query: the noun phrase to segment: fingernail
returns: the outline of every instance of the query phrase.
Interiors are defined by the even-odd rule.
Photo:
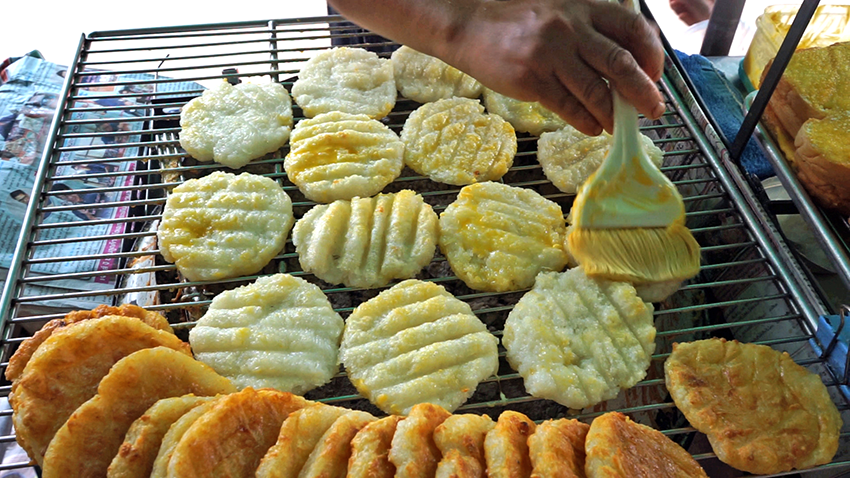
[[[652,117],[657,119],[658,118],[662,116],[666,110],[666,104],[663,102],[657,104],[654,108],[652,112]]]

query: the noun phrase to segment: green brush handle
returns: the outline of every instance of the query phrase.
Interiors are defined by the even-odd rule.
[[[643,151],[639,129],[638,114],[635,108],[623,99],[617,91],[612,90],[614,114],[614,128],[611,147],[607,156],[597,171],[597,175],[608,178],[614,177],[618,171],[628,167],[626,161],[632,152]],[[646,154],[637,154],[644,160],[650,162]]]

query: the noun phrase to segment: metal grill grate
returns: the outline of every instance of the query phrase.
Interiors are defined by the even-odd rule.
[[[207,86],[228,76],[247,81],[279,81],[289,89],[300,67],[314,52],[331,47],[331,38],[344,39],[358,47],[391,46],[390,42],[356,44],[364,32],[334,16],[306,19],[93,33],[82,40],[46,157],[36,179],[37,203],[32,204],[3,298],[3,368],[18,344],[49,320],[66,315],[69,301],[115,304],[132,301],[166,315],[183,339],[217,293],[248,283],[258,276],[243,277],[212,283],[181,280],[174,266],[163,261],[155,245],[156,225],[167,192],[183,180],[227,168],[211,163],[197,163],[179,149],[179,108],[203,90],[186,82]],[[519,375],[509,367],[500,348],[500,373],[484,382],[460,410],[495,415],[506,408],[521,411],[536,420],[562,416],[588,418],[615,408],[659,429],[692,450],[703,465],[727,476],[740,476],[721,464],[677,411],[665,389],[662,365],[674,342],[718,336],[765,344],[790,352],[797,362],[822,375],[842,412],[849,408],[838,388],[839,382],[812,348],[814,320],[826,310],[736,171],[726,169],[719,141],[710,139],[712,130],[693,106],[693,99],[675,67],[669,61],[660,86],[667,100],[667,112],[659,121],[642,120],[642,129],[664,152],[664,170],[685,197],[688,225],[703,248],[703,266],[699,275],[664,303],[656,305],[656,353],[646,379],[614,400],[581,412],[526,395]],[[499,337],[508,312],[524,292],[482,293],[469,289],[454,276],[440,252],[418,277],[443,284],[452,294],[469,303],[479,318]],[[574,196],[558,192],[545,177],[536,159],[536,137],[519,133],[517,158],[503,182],[536,190],[568,212]],[[331,286],[301,271],[294,248],[290,243],[259,275],[285,271],[319,284],[343,317],[378,291]],[[459,188],[433,182],[406,169],[384,192],[415,189],[439,212],[455,198]],[[275,178],[292,198],[296,219],[313,206],[286,177],[282,164],[287,148],[246,165],[242,170]],[[329,384],[307,394],[308,398],[381,413],[358,395],[342,371]],[[385,123],[398,133],[417,103],[400,98]],[[103,131],[116,115],[133,111],[130,131]],[[53,200],[92,194],[113,199],[104,202],[55,205]],[[59,282],[70,280],[96,283],[98,287],[75,290],[54,287]],[[84,215],[84,220],[47,221],[56,213]],[[85,187],[56,191],[54,184],[84,182]],[[841,453],[834,463],[820,468],[844,468],[850,464]],[[114,98],[129,100],[143,105],[96,104]],[[0,465],[0,471],[25,467],[24,462]],[[118,95],[97,93],[103,87],[120,88]],[[0,436],[0,443],[12,444],[15,435]],[[121,149],[121,157],[106,157],[105,152]],[[847,430],[842,433],[842,450],[846,444]],[[295,106],[296,122],[302,111]],[[8,383],[0,391],[8,396]],[[238,74],[223,71],[238,68]]]

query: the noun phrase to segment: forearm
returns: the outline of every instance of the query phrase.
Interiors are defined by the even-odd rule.
[[[349,20],[361,26],[392,40],[433,56],[443,58],[450,56],[451,46],[460,34],[463,27],[479,4],[486,0],[327,0],[329,4]]]

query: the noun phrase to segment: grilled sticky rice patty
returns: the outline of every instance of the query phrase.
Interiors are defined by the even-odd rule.
[[[433,439],[442,456],[437,468],[435,478],[447,478],[465,476],[475,477],[479,476],[483,477],[486,469],[486,462],[484,448],[485,435],[496,426],[488,415],[460,414],[450,416],[435,429]]]
[[[389,459],[389,452],[398,423],[404,418],[398,415],[390,415],[367,424],[356,434],[351,443],[352,451],[348,464],[348,476],[354,477],[365,476],[372,478],[394,478],[396,469]]]
[[[391,57],[397,89],[403,97],[422,103],[430,102],[453,97],[477,98],[481,95],[483,87],[480,82],[435,57],[419,52],[407,46],[402,46],[393,52]]]
[[[433,258],[438,238],[438,218],[431,206],[424,202],[422,196],[408,189],[392,194],[382,194],[369,198],[355,198],[350,201],[339,200],[327,205],[318,205],[309,210],[294,226],[292,237],[303,270],[314,274],[325,282],[353,287],[372,288],[387,285],[391,280],[412,278]]]
[[[633,386],[645,376],[655,347],[655,333],[652,305],[642,301],[629,283],[591,279],[578,267],[562,273],[546,272],[538,276],[533,288],[520,299],[507,318],[502,341],[509,364],[522,375],[526,391],[536,397],[550,399],[574,409],[581,409],[615,397],[621,389]]]
[[[400,175],[403,165],[404,145],[396,133],[380,122],[362,114],[357,115],[341,112],[329,112],[299,122],[293,132],[290,149],[283,163],[288,177],[308,199],[325,204],[339,199],[348,200],[357,197],[367,197],[375,195]]]
[[[595,418],[587,432],[585,443],[586,460],[585,469],[588,478],[617,478],[622,477],[645,478],[708,478],[707,474],[688,452],[657,430],[635,422],[620,412],[609,412]]]
[[[537,274],[542,271],[561,271],[569,259],[565,250],[566,225],[560,206],[532,190],[494,182],[486,182],[463,187],[456,200],[447,207],[440,216],[440,231],[439,244],[453,271],[467,286],[475,290],[503,292],[531,287]]]
[[[396,478],[412,478],[424,476],[434,476],[441,457],[440,451],[434,442],[433,435],[436,428],[452,415],[440,406],[429,403],[423,403],[414,406],[406,418],[398,423],[389,452],[389,459],[396,467]]]
[[[188,355],[165,347],[140,349],[116,362],[99,384],[96,395],[80,406],[58,431],[51,441],[44,458],[43,474],[44,478],[63,478],[71,476],[105,476],[112,460],[118,452],[132,423],[160,399],[191,394],[208,396],[236,391],[230,381]]]
[[[180,144],[192,157],[200,161],[214,161],[234,169],[242,168],[252,160],[279,149],[287,143],[293,124],[292,103],[289,94],[280,83],[257,84],[245,82],[234,86],[223,80],[214,88],[204,91],[202,95],[191,100],[182,109],[180,121],[181,129]]]
[[[562,193],[575,194],[588,177],[598,169],[609,150],[612,142],[612,136],[604,132],[597,136],[589,136],[582,133],[571,126],[567,125],[555,131],[541,133],[537,143],[537,158],[545,175]],[[649,157],[656,166],[660,167],[663,162],[663,153],[652,141],[648,136],[641,135],[642,144]]]
[[[146,478],[150,477],[156,457],[162,443],[162,439],[174,423],[191,410],[214,399],[213,397],[206,397],[189,394],[184,396],[167,398],[159,400],[131,425],[119,450],[109,466],[107,473],[107,478]]]
[[[738,469],[757,474],[772,474],[797,469],[804,469],[830,462],[837,450],[842,420],[820,377],[795,363],[790,356],[764,345],[749,344],[721,339],[709,339],[673,345],[673,351],[664,364],[666,384],[676,404],[694,428],[706,434],[713,449],[720,460]]]
[[[405,122],[400,136],[405,145],[404,163],[418,173],[438,182],[456,185],[464,185],[480,182],[500,179],[512,165],[517,149],[517,139],[513,127],[499,116],[484,113],[484,108],[479,101],[467,98],[453,97],[420,106],[409,115]]]
[[[554,131],[566,125],[566,122],[553,112],[543,107],[540,103],[517,100],[485,88],[483,92],[484,105],[489,113],[498,115],[507,121],[519,132],[526,132],[538,136],[547,131]]]
[[[387,115],[395,105],[397,94],[392,63],[365,49],[353,47],[339,47],[320,52],[306,62],[300,70],[298,78],[291,89],[293,97],[309,119],[323,113],[336,111],[354,114],[364,114],[372,118],[379,119]]]
[[[254,283],[223,292],[214,298],[207,311],[188,335],[196,358],[232,380],[237,387],[271,388],[300,394],[328,382],[339,369],[338,348],[344,324],[342,318],[333,309],[327,297],[319,287],[295,276],[282,273],[258,278]]]
[[[291,200],[275,180],[245,172],[238,176],[218,171],[199,179],[191,179],[178,186],[168,195],[157,234],[161,254],[166,261],[173,263],[188,280],[201,281],[218,280],[256,273],[269,263],[283,248],[294,219]]]
[[[288,415],[313,403],[293,394],[270,389],[255,389],[248,387],[240,391],[224,396],[193,422],[179,440],[168,462],[167,473],[168,478],[197,477],[236,477],[253,476],[267,450],[276,442],[281,425]]]
[[[396,285],[357,307],[347,319],[340,350],[340,355],[351,380],[361,394],[387,413],[407,414],[415,404],[430,402],[452,411],[473,394],[479,382],[494,374],[498,366],[497,340],[474,314],[468,304],[454,297],[441,286],[435,283],[409,279]]]

